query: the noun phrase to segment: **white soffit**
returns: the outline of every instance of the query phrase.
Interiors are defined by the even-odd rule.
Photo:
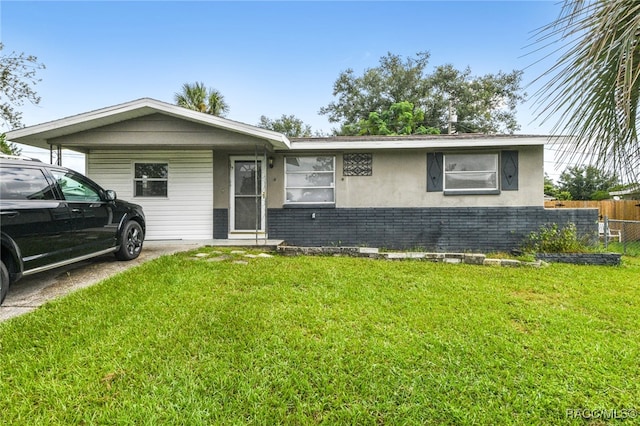
[[[471,137],[459,138],[448,136],[442,136],[433,138],[419,139],[405,139],[397,138],[385,140],[381,139],[371,140],[350,138],[346,140],[292,140],[291,145],[292,150],[320,151],[329,150],[368,150],[421,149],[448,149],[501,147],[516,146],[542,146],[549,141],[550,136],[506,137],[501,136],[495,137],[482,136],[475,138]]]

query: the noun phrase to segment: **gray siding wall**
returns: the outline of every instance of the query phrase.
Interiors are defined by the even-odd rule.
[[[530,232],[538,230],[542,225],[556,223],[563,225],[571,222],[575,223],[580,235],[597,235],[598,209],[546,209],[539,207],[470,207],[466,208],[350,208],[328,209],[268,209],[268,238],[281,239],[292,245],[305,246],[341,245],[346,246],[362,245],[395,249],[408,249],[419,248],[436,251],[507,251],[518,247]],[[315,212],[315,220],[310,216]]]

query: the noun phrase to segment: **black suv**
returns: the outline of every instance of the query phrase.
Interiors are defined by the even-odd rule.
[[[142,248],[145,230],[145,217],[141,206],[118,200],[114,191],[105,190],[85,176],[66,168],[46,164],[36,160],[0,155],[0,228],[1,232],[0,305],[5,298],[9,285],[24,276],[113,252],[119,260],[132,260],[138,256]]]

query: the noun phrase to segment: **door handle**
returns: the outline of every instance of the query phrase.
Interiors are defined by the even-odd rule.
[[[70,210],[72,211],[70,212],[78,214],[82,213],[82,210],[77,208],[74,208]]]
[[[20,213],[17,211],[2,211],[0,214],[1,215],[5,217],[12,218],[13,218],[19,215]]]

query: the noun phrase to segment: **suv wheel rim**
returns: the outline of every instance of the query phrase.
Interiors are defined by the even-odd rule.
[[[127,252],[131,255],[138,253],[141,249],[142,243],[140,230],[136,227],[133,227],[128,233],[126,243]]]

